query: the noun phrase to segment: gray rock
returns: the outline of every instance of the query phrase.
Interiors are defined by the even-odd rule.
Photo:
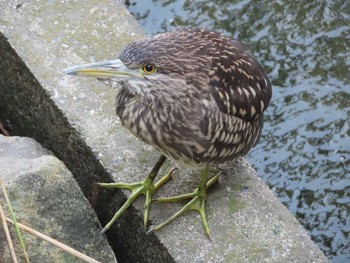
[[[105,239],[101,239],[99,233],[101,229],[99,222],[90,205],[65,165],[39,144],[32,139],[23,137],[5,137],[0,134],[0,156],[1,178],[6,184],[6,188],[18,222],[28,226],[42,233],[60,241],[93,258],[102,262],[116,262],[113,252]],[[83,262],[56,247],[21,230],[31,262]],[[0,262],[11,262],[9,252],[2,227],[0,233]],[[16,244],[17,256],[22,255],[20,246]],[[11,231],[13,238],[17,240],[15,231]],[[1,204],[6,203],[2,197]],[[18,262],[24,262],[23,258]]]

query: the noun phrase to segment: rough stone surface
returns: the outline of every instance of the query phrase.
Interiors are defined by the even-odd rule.
[[[116,181],[133,182],[142,179],[150,170],[158,155],[151,147],[142,144],[122,128],[114,112],[115,91],[104,83],[91,79],[66,76],[61,73],[64,68],[81,63],[115,58],[121,47],[132,39],[141,38],[142,34],[134,20],[117,1],[84,1],[70,2],[69,6],[63,1],[26,1],[19,7],[4,0],[0,0],[0,49],[3,53],[0,62],[0,98],[0,118],[10,120],[16,130],[37,140],[56,154],[72,172],[86,196],[90,196],[93,181],[110,181],[112,176]],[[123,262],[328,262],[291,214],[277,200],[248,164],[241,160],[221,177],[219,183],[211,189],[208,200],[208,214],[212,240],[207,240],[198,217],[195,213],[188,213],[157,233],[146,235],[142,223],[142,198],[120,218],[107,234],[116,252],[118,260]],[[199,178],[197,173],[181,169],[168,184],[159,191],[158,195],[165,196],[192,191],[197,185]],[[96,211],[102,223],[106,223],[125,199],[123,191],[100,191]],[[159,223],[179,208],[181,204],[154,204],[151,213],[151,223]],[[174,164],[167,162],[163,173]]]
[[[0,134],[0,157],[1,177],[5,185],[16,215],[17,221],[62,242],[91,257],[102,262],[116,262],[114,255],[106,239],[101,239],[99,235],[101,227],[93,210],[65,165],[39,144],[32,139],[23,137],[5,137]],[[84,262],[52,245],[21,230],[31,262]],[[1,227],[0,232],[0,262],[11,262],[9,253],[4,233]],[[16,250],[19,257],[20,247],[17,243]],[[1,204],[5,203],[2,193]],[[17,236],[12,230],[12,238]],[[18,262],[25,262],[23,258]]]

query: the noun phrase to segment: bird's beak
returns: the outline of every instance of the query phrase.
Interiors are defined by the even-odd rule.
[[[64,73],[70,75],[78,75],[98,78],[113,79],[119,79],[123,76],[132,76],[142,78],[144,77],[139,71],[138,69],[131,69],[125,66],[125,64],[119,59],[115,59],[117,60],[104,61],[80,65],[71,67],[63,70]]]

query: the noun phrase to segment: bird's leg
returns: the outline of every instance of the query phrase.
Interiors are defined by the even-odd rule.
[[[99,183],[98,185],[102,187],[109,188],[115,188],[130,189],[131,193],[127,200],[124,204],[115,214],[108,224],[103,228],[102,233],[106,232],[110,227],[126,210],[140,195],[145,195],[146,198],[144,208],[145,208],[144,219],[144,224],[146,227],[149,217],[150,207],[152,199],[151,199],[154,192],[158,189],[169,180],[170,180],[175,169],[173,169],[169,172],[161,179],[156,183],[153,182],[166,159],[162,154],[151,171],[148,175],[143,181],[134,183]]]
[[[189,210],[197,210],[200,214],[203,227],[207,236],[210,237],[208,224],[207,222],[205,210],[206,195],[207,189],[216,182],[217,182],[219,174],[218,174],[207,182],[208,172],[208,166],[205,166],[201,171],[201,181],[199,187],[195,189],[193,193],[181,195],[173,197],[167,198],[159,198],[155,201],[162,202],[174,202],[189,198],[192,198],[192,200],[188,202],[185,206],[165,221],[151,229],[150,231],[156,231],[175,220],[178,217]]]

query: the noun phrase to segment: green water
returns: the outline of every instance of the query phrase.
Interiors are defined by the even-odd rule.
[[[273,96],[271,105],[267,111],[263,137],[260,143],[248,156],[249,160],[269,186],[309,232],[312,238],[332,262],[350,262],[350,95],[350,1],[226,1],[145,0],[141,1],[124,1],[130,10],[150,35],[177,27],[188,26],[198,26],[223,32],[248,44],[254,55],[264,66],[273,84]]]

